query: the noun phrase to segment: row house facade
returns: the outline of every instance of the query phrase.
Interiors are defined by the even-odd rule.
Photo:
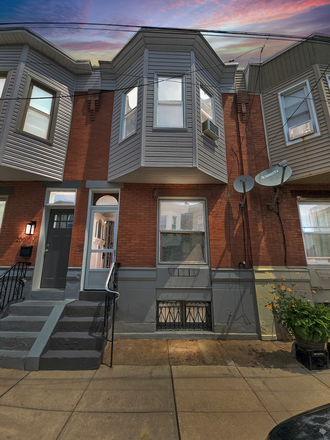
[[[240,69],[236,63],[224,63],[200,33],[142,29],[125,46],[112,61],[100,61],[98,67],[74,59],[27,29],[7,29],[0,32],[0,266],[3,271],[17,261],[30,261],[25,290],[27,298],[61,300],[94,299],[102,292],[112,262],[120,262],[116,337],[164,338],[191,337],[249,339],[276,339],[276,329],[263,299],[275,282],[288,282],[307,292],[316,303],[330,299],[330,246],[329,241],[330,213],[330,95],[329,40],[321,36],[296,44],[266,61]],[[242,206],[243,195],[233,187],[238,176],[255,176],[285,160],[292,169],[292,177],[282,185],[272,209],[268,206],[274,199],[274,188],[255,184]],[[24,233],[29,222],[35,228],[33,236]]]

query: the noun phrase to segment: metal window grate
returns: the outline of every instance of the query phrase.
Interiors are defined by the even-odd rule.
[[[211,302],[172,301],[157,301],[157,330],[168,331],[212,331],[211,306]]]

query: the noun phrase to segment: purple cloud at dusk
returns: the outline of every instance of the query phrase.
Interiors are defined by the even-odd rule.
[[[120,2],[99,0],[28,0],[3,0],[0,16],[0,25],[26,21],[51,22],[68,22],[101,23],[100,26],[68,25],[25,25],[64,50],[76,59],[90,59],[94,65],[99,60],[111,60],[129,40],[137,29],[107,28],[102,23],[123,24],[127,25],[173,27],[196,29],[215,29],[219,30],[285,34],[300,36],[307,36],[313,33],[324,33],[330,36],[330,0],[181,0],[168,1],[144,0],[140,2],[125,0]],[[261,47],[265,45],[262,55],[262,60],[293,42],[287,41],[277,41],[261,37],[256,39],[239,37],[216,36],[205,36],[214,49],[224,61],[237,58],[241,65],[249,61],[259,61]],[[247,51],[252,51],[245,56],[239,57]]]

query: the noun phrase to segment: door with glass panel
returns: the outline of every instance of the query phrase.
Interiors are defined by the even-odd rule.
[[[85,283],[85,288],[87,289],[104,290],[105,283],[109,272],[110,267],[112,262],[115,262],[116,254],[117,220],[118,211],[116,207],[96,206],[92,206],[91,213],[89,235],[88,253]]]

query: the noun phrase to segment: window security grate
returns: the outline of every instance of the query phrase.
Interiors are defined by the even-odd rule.
[[[211,302],[172,301],[157,301],[157,330],[168,331],[212,331],[211,306]]]

